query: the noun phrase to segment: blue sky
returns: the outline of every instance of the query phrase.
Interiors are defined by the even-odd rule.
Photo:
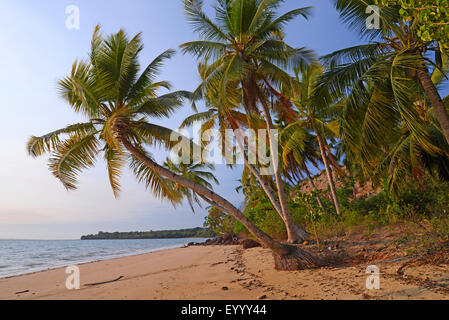
[[[143,186],[138,184],[130,172],[125,172],[122,181],[123,192],[118,200],[114,198],[108,184],[104,165],[100,159],[97,166],[81,175],[79,191],[67,192],[48,170],[45,157],[37,160],[28,157],[25,151],[25,144],[30,135],[39,135],[81,120],[57,95],[56,81],[68,74],[75,59],[85,58],[89,49],[91,35],[95,25],[100,24],[104,33],[109,34],[123,28],[131,35],[142,32],[145,47],[141,56],[141,64],[146,64],[159,54],[169,48],[177,49],[179,44],[196,39],[184,17],[182,2],[178,0],[143,0],[121,1],[116,0],[26,1],[2,0],[0,15],[0,27],[3,43],[0,52],[0,87],[2,91],[0,131],[0,238],[63,239],[76,239],[82,234],[104,231],[126,231],[194,227],[202,225],[206,210],[199,210],[194,215],[187,205],[174,209],[167,203],[154,198]],[[340,22],[330,0],[287,0],[283,10],[306,6],[315,6],[313,17],[308,21],[298,19],[291,23],[287,30],[287,41],[293,46],[306,46],[319,54],[323,54],[359,43],[358,36],[350,31]],[[179,89],[192,90],[197,86],[199,79],[196,72],[196,63],[192,57],[178,53],[172,60],[168,61],[160,78],[172,81],[175,90]],[[215,171],[222,184],[215,189],[237,205],[241,204],[242,198],[234,190],[242,168],[231,170],[219,165]],[[77,5],[80,9],[80,30],[68,30],[65,25],[67,16],[65,10],[68,5]],[[186,105],[183,110],[161,124],[175,129],[192,110]]]

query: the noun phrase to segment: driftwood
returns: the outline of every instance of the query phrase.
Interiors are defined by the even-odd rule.
[[[88,284],[84,285],[86,286],[94,286],[106,284],[119,281],[120,280],[125,277],[123,276],[121,276],[116,279],[108,281],[101,282]]]
[[[29,291],[30,290],[26,290],[24,291],[17,292],[14,294],[19,294],[28,293]]]

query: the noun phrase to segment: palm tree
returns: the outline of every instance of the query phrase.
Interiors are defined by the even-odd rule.
[[[364,85],[368,82],[377,83],[387,79],[395,103],[406,125],[416,141],[432,152],[431,140],[425,130],[425,125],[413,109],[408,107],[414,103],[409,98],[409,93],[413,90],[424,90],[426,97],[430,102],[445,138],[449,143],[449,116],[444,104],[443,100],[438,91],[436,83],[449,68],[449,59],[442,51],[437,43],[422,41],[417,33],[421,23],[416,20],[406,22],[402,21],[399,12],[400,6],[381,7],[381,29],[367,29],[365,25],[366,21],[366,7],[378,3],[374,0],[334,0],[334,4],[339,11],[341,17],[351,28],[361,30],[361,35],[368,39],[370,43],[337,51],[323,58],[330,67],[325,80],[337,94],[346,93],[351,93],[349,103],[355,106],[358,101],[367,101],[367,91]],[[430,52],[434,53],[435,57],[432,61],[428,57]]]
[[[279,203],[274,192],[271,179],[266,176],[262,176],[257,165],[252,164],[247,153],[245,152],[245,148],[255,147],[248,144],[248,139],[244,136],[243,128],[260,129],[265,128],[264,121],[258,117],[249,115],[239,110],[242,98],[238,92],[234,93],[236,105],[223,105],[217,96],[215,88],[220,86],[216,82],[214,86],[210,85],[203,88],[200,86],[196,91],[202,98],[206,104],[207,110],[203,112],[198,112],[186,118],[180,126],[181,129],[192,126],[195,122],[202,122],[200,131],[203,132],[214,127],[218,127],[220,132],[223,146],[226,147],[226,129],[232,129],[237,136],[237,146],[243,157],[245,166],[255,177],[275,209],[281,217],[286,225],[290,225],[294,231],[299,233],[299,236],[304,238],[308,236],[308,233],[295,225],[290,219],[286,221]],[[198,70],[202,80],[206,80],[212,71],[207,62],[199,62]],[[226,156],[227,149],[222,149],[223,156]],[[194,110],[197,112],[195,104],[193,104]],[[291,240],[293,232],[289,232]],[[256,150],[250,150],[256,154]],[[236,150],[229,150],[233,152]]]
[[[119,177],[126,160],[131,158],[131,167],[138,178],[148,186],[157,196],[167,196],[178,202],[183,194],[171,189],[174,184],[166,184],[167,180],[186,188],[216,203],[244,225],[258,240],[273,251],[277,269],[298,269],[316,266],[318,262],[313,256],[297,247],[283,244],[276,241],[256,227],[231,203],[207,187],[185,178],[158,164],[144,148],[158,145],[170,149],[175,145],[170,137],[176,136],[173,131],[150,122],[149,119],[158,119],[168,117],[181,107],[185,98],[190,98],[190,93],[183,91],[172,92],[162,95],[157,95],[157,89],[170,87],[166,81],[155,82],[155,78],[160,70],[163,61],[173,55],[173,51],[166,51],[149,64],[139,76],[138,56],[142,49],[140,34],[129,40],[123,30],[104,39],[97,26],[94,32],[89,62],[75,62],[70,76],[59,82],[59,88],[62,96],[77,113],[81,113],[88,118],[87,122],[69,126],[40,137],[31,137],[28,143],[28,153],[35,157],[51,152],[50,169],[68,190],[76,188],[77,175],[83,170],[92,166],[99,154],[103,153],[108,165],[108,173],[115,196],[119,190]]]
[[[296,127],[287,129],[285,126],[280,132],[282,152],[283,166],[284,173],[289,179],[291,181],[307,179],[310,185],[315,192],[318,205],[320,206],[324,213],[326,213],[326,209],[319,194],[308,166],[309,163],[319,170],[320,156],[316,141],[316,137],[303,127],[299,128]]]
[[[433,177],[443,181],[449,181],[449,146],[445,140],[445,138],[438,126],[437,122],[429,121],[427,128],[433,143],[441,148],[441,153],[435,155],[427,153],[414,138],[405,126],[401,127],[398,135],[388,151],[379,159],[375,159],[379,165],[373,170],[372,179],[376,185],[380,185],[386,178],[388,190],[394,195],[398,195],[404,186],[404,182],[408,179],[413,179],[419,184],[425,172],[429,173]]]
[[[317,64],[313,64],[308,66],[303,66],[297,69],[293,83],[290,92],[285,94],[292,96],[291,99],[297,110],[296,120],[291,122],[285,129],[284,134],[292,137],[286,144],[285,149],[290,150],[297,149],[301,142],[304,136],[307,136],[308,132],[312,132],[315,136],[321,156],[321,160],[324,165],[333,201],[338,215],[340,215],[340,206],[330,162],[332,162],[335,168],[339,169],[338,164],[335,160],[327,143],[327,138],[334,138],[338,133],[338,124],[335,118],[335,111],[338,106],[338,102],[331,106],[331,97],[321,88],[318,92],[317,85],[323,71],[323,67]]]
[[[284,25],[299,15],[307,17],[311,8],[299,8],[278,16],[276,10],[283,1],[279,0],[219,0],[215,8],[217,21],[213,21],[203,12],[203,0],[184,0],[186,13],[195,30],[200,36],[202,40],[185,43],[181,46],[183,53],[190,53],[199,59],[207,60],[213,59],[208,68],[207,76],[194,94],[194,98],[201,98],[201,94],[205,91],[212,91],[222,109],[229,109],[239,104],[240,100],[247,114],[251,116],[258,116],[260,112],[259,105],[265,118],[266,128],[270,133],[274,128],[271,114],[267,99],[267,93],[280,94],[275,88],[280,83],[290,81],[290,76],[282,69],[309,62],[314,58],[309,50],[302,48],[294,48],[287,45],[283,40],[283,29]],[[284,183],[282,179],[280,170],[276,170],[274,175],[279,202],[273,196],[254,168],[250,168],[260,182],[275,208],[280,214],[286,224],[289,242],[295,243],[308,233],[295,225],[288,210]],[[278,163],[277,154],[273,138],[269,134],[269,142],[273,163]],[[289,103],[284,101],[288,109]]]
[[[439,170],[441,178],[445,176],[446,143],[440,139],[440,135],[446,136],[444,125],[444,114],[423,84],[423,77],[430,77],[435,88],[444,78],[444,72],[449,66],[449,58],[441,53],[438,47],[432,47],[430,43],[421,43],[416,34],[417,22],[409,24],[400,21],[397,8],[393,7],[382,8],[382,28],[378,30],[363,30],[363,35],[375,41],[368,44],[340,50],[322,58],[328,68],[321,82],[337,96],[348,94],[341,122],[341,136],[344,151],[348,159],[361,164],[365,174],[374,178],[375,182],[380,183],[382,177],[389,176],[389,187],[391,191],[397,192],[405,175],[415,174],[426,168],[434,172]],[[371,1],[336,1],[336,7],[340,10],[342,18],[354,28],[360,27],[366,17],[364,13],[367,4],[372,4]],[[435,51],[435,64],[427,58],[422,50]],[[425,63],[433,63],[435,67],[431,76]]]
[[[213,190],[212,182],[218,185],[220,183],[211,171],[215,171],[215,165],[208,163],[195,163],[193,162],[189,164],[182,163],[179,159],[175,162],[168,157],[164,163],[164,167],[176,174],[190,181],[192,181],[209,189]],[[210,204],[212,202],[207,198],[202,196],[190,189],[177,184],[173,188],[175,191],[181,193],[188,203],[192,211],[195,212],[194,206],[195,202],[201,209],[202,207],[200,199],[202,199]],[[172,183],[170,180],[168,183]]]

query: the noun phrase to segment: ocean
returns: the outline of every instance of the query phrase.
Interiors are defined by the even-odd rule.
[[[167,249],[181,247],[191,242],[202,242],[207,239],[150,239],[128,240],[21,240],[0,240],[0,278],[35,272],[49,269],[114,258],[135,255]]]

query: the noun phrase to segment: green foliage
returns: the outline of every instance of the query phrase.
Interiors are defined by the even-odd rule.
[[[423,42],[434,41],[438,42],[443,51],[449,53],[449,0],[380,0],[379,3],[385,6],[400,6],[400,14],[404,21],[405,22],[415,21],[419,25],[417,34]]]
[[[328,67],[321,81],[321,86],[330,90],[334,96],[346,96],[340,123],[341,153],[344,153],[348,162],[360,164],[363,174],[379,186],[388,177],[387,189],[397,194],[401,192],[404,180],[423,175],[425,171],[444,180],[448,180],[448,145],[443,135],[444,126],[440,126],[428,94],[419,78],[419,70],[426,70],[436,86],[445,79],[444,74],[448,66],[448,59],[435,42],[424,41],[418,36],[420,24],[418,19],[404,22],[400,15],[400,4],[408,8],[423,5],[428,6],[444,6],[439,12],[447,11],[447,1],[383,0],[333,0],[342,18],[350,26],[363,28],[362,24],[366,19],[365,6],[382,3],[381,12],[382,27],[378,30],[367,30],[365,35],[371,42],[363,45],[339,50],[322,58]],[[417,15],[425,14],[426,10],[417,10]],[[374,33],[374,37],[369,37],[367,33]],[[433,51],[434,58],[428,54]]]
[[[205,218],[204,227],[211,230],[217,234],[224,235],[234,232],[235,224],[235,219],[231,216],[225,213],[219,209],[215,207],[209,207],[208,214]]]
[[[216,2],[214,19],[209,18],[204,9],[202,0],[184,0],[185,12],[188,20],[201,40],[184,43],[180,46],[183,53],[189,53],[201,60],[202,65],[201,72],[203,81],[194,94],[194,99],[201,99],[204,95],[217,107],[228,110],[233,109],[241,103],[243,94],[243,107],[250,113],[254,113],[258,110],[256,105],[259,88],[263,88],[267,82],[275,86],[281,83],[290,83],[290,77],[286,70],[291,70],[295,66],[309,63],[313,58],[312,52],[304,48],[293,48],[284,41],[284,30],[287,23],[299,16],[309,17],[311,7],[297,8],[282,14],[278,12],[283,0],[221,0]]]
[[[93,166],[101,153],[106,163],[110,184],[116,198],[120,191],[120,177],[125,166],[129,165],[139,181],[151,189],[155,197],[167,199],[173,204],[181,203],[185,194],[176,191],[168,181],[148,167],[141,161],[131,156],[124,148],[123,140],[132,141],[135,146],[149,157],[144,148],[160,146],[168,150],[176,143],[169,138],[179,135],[172,130],[153,123],[156,119],[168,117],[181,107],[185,98],[190,98],[190,93],[183,91],[176,91],[160,95],[160,89],[170,89],[170,84],[166,81],[155,81],[165,60],[173,56],[174,50],[168,50],[159,55],[140,72],[139,55],[143,47],[140,33],[130,39],[123,30],[105,37],[101,33],[97,25],[93,34],[90,53],[86,61],[74,61],[71,74],[58,82],[58,89],[63,99],[78,113],[87,118],[85,123],[74,124],[39,137],[32,136],[29,140],[27,146],[28,153],[34,158],[50,152],[49,167],[54,176],[59,179],[68,190],[77,189],[77,178],[81,172]]]
[[[99,240],[122,239],[167,239],[190,238],[208,238],[215,237],[216,233],[209,229],[205,228],[189,228],[191,229],[171,230],[156,231],[138,232],[116,232],[112,233],[106,232],[100,232],[95,235],[90,235],[82,236],[80,240]]]
[[[342,216],[337,215],[331,201],[329,190],[319,192],[327,213],[323,213],[316,199],[314,190],[311,194],[302,194],[295,188],[290,192],[297,193],[294,201],[289,199],[289,207],[293,218],[296,223],[305,227],[311,232],[323,237],[342,234],[354,227],[362,227],[369,233],[379,226],[392,226],[402,222],[415,221],[430,225],[432,230],[429,234],[432,239],[436,237],[440,240],[449,236],[447,219],[449,218],[449,183],[436,180],[427,175],[418,183],[414,181],[408,181],[401,192],[395,196],[384,190],[374,196],[362,198],[353,199],[353,190],[355,179],[345,176],[340,177],[341,186],[338,190],[342,205]],[[256,190],[252,192],[257,196],[251,199],[244,213],[253,222],[260,228],[271,235],[280,238],[286,238],[286,232],[281,219],[275,212],[266,198]],[[245,232],[244,227],[239,223],[235,223],[235,232]]]
[[[215,171],[215,167],[213,164],[205,163],[196,163],[186,164],[181,162],[180,158],[178,164],[167,158],[163,166],[172,172],[188,180],[212,190],[213,190],[212,182],[219,184],[219,182],[215,176],[211,171]],[[186,199],[192,211],[195,212],[194,206],[195,202],[201,209],[202,207],[200,199],[203,197],[190,189],[166,180],[168,185],[173,184],[173,189],[185,199]]]
[[[262,190],[258,190],[254,192],[248,201],[248,203],[244,212],[245,216],[263,231],[275,237],[282,237],[286,232],[285,225],[279,215],[273,207],[271,203]],[[234,229],[234,233],[239,234],[237,233],[245,232],[245,229],[241,223],[237,222]]]

